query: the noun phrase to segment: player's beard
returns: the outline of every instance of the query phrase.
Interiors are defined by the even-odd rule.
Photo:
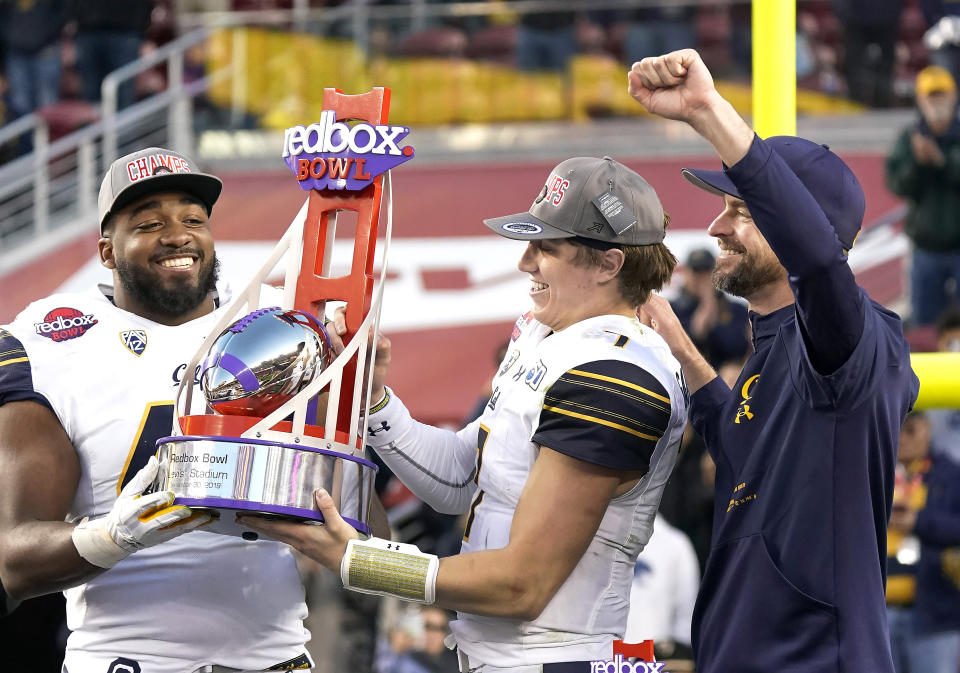
[[[732,270],[726,271],[715,267],[711,275],[711,279],[716,289],[726,292],[732,295],[747,299],[759,289],[784,277],[785,271],[773,253],[759,258],[751,252],[744,252],[736,266]]]
[[[200,269],[197,284],[179,283],[174,288],[160,283],[152,276],[147,268],[126,263],[126,260],[116,259],[116,267],[120,281],[127,293],[142,305],[149,308],[158,315],[167,318],[177,318],[190,312],[199,306],[215,289],[219,274],[220,264],[214,252],[212,258]]]

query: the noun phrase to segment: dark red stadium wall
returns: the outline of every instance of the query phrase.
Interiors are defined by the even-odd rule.
[[[404,166],[394,172],[394,235],[398,237],[464,236],[493,235],[481,224],[482,217],[526,210],[555,161],[533,161],[524,163],[443,165],[430,167]],[[457,422],[469,410],[492,371],[491,357],[497,346],[509,336],[509,322],[391,334],[395,346],[391,382],[417,416],[437,422]],[[304,201],[304,195],[288,173],[279,172],[268,174],[225,174],[225,190],[213,216],[217,240],[278,240]],[[709,158],[624,160],[656,188],[677,229],[704,229],[719,209],[718,199],[689,185],[680,175],[681,166],[711,166],[717,163]],[[7,322],[31,300],[50,293],[96,253],[95,232],[45,258],[0,279],[0,323]],[[846,155],[867,193],[867,223],[877,219],[898,204],[884,188],[882,156],[878,154]]]

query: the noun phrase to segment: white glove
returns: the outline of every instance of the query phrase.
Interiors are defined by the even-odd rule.
[[[104,568],[110,568],[137,550],[152,546],[171,539],[205,524],[210,521],[211,515],[206,512],[192,510],[184,505],[171,506],[175,494],[170,491],[161,491],[146,495],[141,494],[155,479],[162,466],[155,456],[151,456],[148,462],[121,491],[111,510],[106,516],[93,520],[84,520],[73,529],[72,539],[81,557],[94,565]]]

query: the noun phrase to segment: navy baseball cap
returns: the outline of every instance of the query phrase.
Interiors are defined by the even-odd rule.
[[[826,146],[796,136],[775,136],[764,140],[787,164],[815,199],[834,229],[844,249],[851,249],[860,231],[865,209],[865,199],[862,187],[854,174],[844,161]],[[726,194],[741,199],[737,189],[724,170],[708,170],[683,168],[682,173],[689,182],[705,190],[718,195]]]

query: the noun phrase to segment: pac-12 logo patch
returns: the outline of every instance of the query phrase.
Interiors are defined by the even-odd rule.
[[[36,333],[57,342],[78,338],[98,322],[92,314],[84,314],[77,309],[66,307],[59,307],[46,314],[43,321],[34,325]]]
[[[120,332],[120,338],[125,347],[138,357],[144,352],[147,346],[147,333],[143,330],[128,330]]]

